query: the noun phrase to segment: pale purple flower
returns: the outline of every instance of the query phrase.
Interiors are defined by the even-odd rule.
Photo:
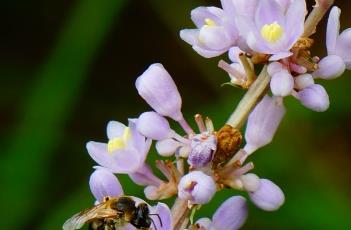
[[[240,177],[240,181],[242,182],[243,187],[245,191],[252,192],[256,191],[259,188],[260,184],[260,179],[257,175],[252,173],[248,173],[248,174],[243,175]]]
[[[135,183],[142,186],[151,185],[156,186],[160,186],[162,182],[157,176],[155,176],[150,166],[145,163],[142,167],[139,168],[136,172],[132,173],[129,174],[129,176],[132,180]]]
[[[318,70],[313,73],[314,78],[319,78],[329,80],[334,79],[340,76],[344,73],[345,69],[345,65],[344,60],[340,57],[336,55],[328,55],[319,61],[318,66]]]
[[[341,11],[338,7],[334,6],[331,11],[330,15],[329,16],[327,30],[327,45],[328,55],[335,55],[341,57],[344,62],[347,69],[351,69],[351,28],[349,28],[345,30],[340,34],[340,23],[339,19],[341,12]]]
[[[108,143],[103,143],[91,141],[86,144],[89,155],[100,165],[110,170],[115,173],[131,173],[136,171],[143,165],[151,145],[151,139],[147,139],[138,132],[136,128],[136,119],[129,119],[129,126],[127,127],[123,124],[116,121],[112,121],[108,123],[107,128]]]
[[[245,198],[238,196],[233,196],[222,203],[220,207],[216,211],[213,216],[211,221],[209,218],[202,218],[196,221],[199,226],[206,230],[236,230],[242,227],[246,220],[248,215],[248,209]]]
[[[179,148],[183,146],[184,146],[184,144],[180,142],[170,138],[168,139],[162,140],[157,142],[155,147],[157,151],[161,156],[168,157],[172,156],[177,150]]]
[[[152,112],[145,112],[140,115],[137,121],[137,130],[144,136],[150,138],[154,140],[161,140],[166,139],[172,137],[174,132],[170,127],[168,122],[167,119],[155,112],[151,111]]]
[[[123,195],[123,189],[119,181],[115,175],[110,171],[107,169],[101,167],[97,167],[90,177],[89,183],[90,189],[92,193],[98,202],[102,202],[106,196],[116,197],[121,195],[122,193]]]
[[[327,28],[326,39],[326,43],[328,54],[328,56],[323,58],[318,64],[319,69],[312,74],[316,78],[320,78],[330,80],[338,77],[342,75],[345,69],[351,69],[351,52],[350,54],[351,46],[351,28],[345,29],[340,35],[340,17],[341,11],[338,7],[334,6],[331,11],[329,16]]]
[[[285,198],[284,194],[280,188],[275,184],[271,181],[266,179],[260,179],[260,184],[259,188],[255,191],[253,192],[249,192],[249,195],[253,203],[258,207],[266,211],[274,211],[280,208],[284,202]]]
[[[284,69],[281,70],[273,75],[272,74],[272,78],[270,82],[270,87],[272,92],[274,96],[278,96],[283,97],[290,95],[292,93],[294,86],[294,80],[291,74],[288,70]]]
[[[167,116],[178,122],[185,131],[189,134],[194,132],[185,120],[181,111],[182,100],[174,81],[170,75],[163,66],[162,64],[157,63],[149,66],[149,67],[142,75],[138,77],[135,83],[138,92],[143,99],[158,113],[163,116]]]
[[[211,133],[207,132],[203,132],[203,133],[198,134],[191,138],[190,151],[187,162],[189,163],[189,165],[195,168],[202,167],[206,166],[212,161],[213,155],[217,148],[217,140],[215,136]]]
[[[233,63],[229,64],[222,60],[217,65],[228,73],[231,80],[230,82],[235,85],[239,85],[240,86],[245,85],[248,79],[244,66],[241,60],[240,59],[240,55],[245,55],[245,54],[240,48],[236,47],[233,47],[229,50],[228,55],[230,60]],[[252,63],[249,58],[248,61],[252,69],[255,69]]]
[[[249,155],[259,148],[270,143],[285,113],[285,108],[282,102],[274,98],[268,97],[270,96],[265,96],[254,109],[249,116],[246,129],[245,136],[246,144],[244,148],[248,155]]]
[[[183,116],[181,110],[182,101],[176,85],[170,75],[163,66],[162,64],[157,63],[149,66],[149,67],[142,75],[138,77],[135,83],[138,92],[143,99],[158,113],[164,116],[168,116],[177,121],[183,119]]]
[[[289,51],[301,36],[304,30],[304,23],[306,12],[306,4],[304,0],[296,0],[286,4],[280,4],[281,1],[263,0],[259,0],[253,18],[245,17],[237,17],[237,25],[239,26],[241,35],[246,38],[247,44],[253,51],[261,53],[274,55],[269,60],[278,60],[292,55],[293,54]]]
[[[178,185],[178,194],[179,198],[183,199],[187,199],[191,201],[192,203],[197,204],[203,204],[207,203],[211,200],[214,195],[216,191],[216,185],[214,181],[211,177],[200,171],[193,171],[189,173],[182,177]]]
[[[180,31],[180,36],[183,40],[192,45],[193,49],[202,56],[208,58],[218,56],[228,51],[230,47],[234,45],[236,41],[238,36],[236,27],[234,21],[230,18],[225,11],[219,8],[215,7],[199,7],[191,11],[191,16],[192,20],[197,27],[197,29],[185,29]]]
[[[312,75],[310,74],[303,74],[301,75],[300,75],[294,78],[295,84],[294,88],[299,89],[297,90],[302,90],[307,87],[314,84],[314,80]]]
[[[320,85],[317,84],[313,84],[303,89],[302,91],[298,92],[298,98],[303,105],[308,108],[317,112],[322,112],[326,111],[329,107],[330,103],[329,101],[329,97],[325,89]]]

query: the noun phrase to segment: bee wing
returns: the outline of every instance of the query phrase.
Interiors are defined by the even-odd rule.
[[[93,207],[85,210],[81,212],[74,215],[64,223],[63,228],[63,230],[72,230],[79,229],[86,223],[94,219],[105,218],[112,218],[117,216],[117,211],[113,209],[109,208],[108,202],[104,202]]]

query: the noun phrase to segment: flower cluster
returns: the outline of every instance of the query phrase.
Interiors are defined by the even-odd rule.
[[[162,64],[153,64],[136,79],[135,85],[139,94],[153,109],[128,120],[128,126],[116,121],[110,121],[107,126],[108,141],[104,143],[89,141],[86,146],[89,154],[98,165],[90,178],[90,189],[96,200],[96,204],[102,204],[107,197],[120,197],[124,192],[115,174],[127,174],[134,183],[144,187],[145,197],[149,200],[161,200],[177,196],[172,212],[165,204],[159,203],[155,206],[148,205],[152,222],[151,228],[160,230],[183,229],[239,229],[244,223],[247,217],[248,210],[245,197],[233,196],[222,203],[211,219],[202,218],[188,224],[187,213],[193,213],[204,204],[209,203],[218,191],[228,188],[247,192],[247,197],[258,207],[267,211],[273,211],[279,209],[286,199],[280,188],[270,180],[262,178],[251,172],[254,167],[253,162],[246,162],[249,156],[260,148],[271,142],[285,114],[284,97],[291,95],[298,99],[304,106],[315,111],[325,111],[329,106],[328,94],[322,86],[315,83],[315,78],[332,79],[341,75],[345,70],[351,68],[351,32],[350,28],[339,34],[339,24],[340,8],[334,7],[329,16],[327,32],[327,43],[328,57],[321,58],[312,56],[310,51],[313,41],[306,32],[305,18],[307,13],[305,0],[221,0],[222,8],[212,7],[198,7],[191,12],[191,17],[197,28],[181,30],[180,37],[192,46],[195,51],[206,58],[212,58],[228,52],[231,65],[221,59],[218,66],[229,74],[231,84],[248,90],[242,101],[225,125],[216,130],[210,118],[204,118],[199,114],[195,115],[196,130],[192,128],[184,117],[182,111],[182,99],[174,81]],[[145,163],[153,142],[158,155],[169,159],[156,161],[155,166],[162,173],[161,177],[155,175],[151,166]],[[183,129],[184,133],[178,133],[172,129],[169,120],[173,120]],[[261,74],[256,76],[255,67],[260,64],[264,65]],[[242,124],[247,120],[244,136],[240,130]],[[134,196],[136,203],[145,202]],[[134,222],[134,227],[129,223],[128,229],[136,228]],[[320,10],[320,6],[316,5],[314,10]],[[106,216],[101,216],[102,220],[106,222]],[[270,86],[271,95],[266,90]],[[325,12],[328,7],[320,12]]]
[[[279,97],[294,96],[306,107],[319,112],[327,110],[329,106],[329,98],[327,93],[321,85],[315,83],[315,79],[333,79],[341,76],[344,71],[351,68],[351,56],[349,51],[351,47],[350,28],[339,34],[340,25],[339,21],[340,9],[335,6],[331,11],[328,22],[327,31],[327,44],[328,56],[321,59],[311,55],[309,50],[313,43],[313,39],[303,36],[306,12],[307,13],[305,0],[221,0],[223,9],[214,7],[198,7],[191,12],[192,19],[198,29],[185,29],[180,32],[181,38],[192,46],[195,51],[206,58],[214,57],[228,52],[231,65],[222,60],[218,65],[230,75],[231,84],[248,88],[255,78],[254,64],[268,64],[268,72],[271,77],[270,88],[273,95]],[[323,5],[323,1],[316,2]]]

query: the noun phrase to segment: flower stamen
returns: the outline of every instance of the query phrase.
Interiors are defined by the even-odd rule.
[[[110,153],[114,152],[115,150],[122,149],[126,147],[127,143],[131,136],[130,129],[131,128],[127,127],[124,130],[123,135],[121,137],[117,137],[110,140],[109,141],[107,145],[108,151]]]
[[[280,39],[284,33],[284,31],[282,27],[276,22],[273,23],[264,25],[261,30],[261,34],[263,38],[267,41],[271,43],[274,43]]]

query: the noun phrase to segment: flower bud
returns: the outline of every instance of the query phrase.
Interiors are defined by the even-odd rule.
[[[203,167],[207,165],[211,162],[213,155],[214,151],[216,150],[217,142],[216,138],[214,135],[207,132],[205,132],[194,136],[191,140],[191,149],[188,158],[188,164],[196,168],[197,167]]]
[[[164,116],[168,116],[177,121],[182,120],[183,116],[181,112],[181,107],[182,101],[180,95],[176,86],[172,78],[169,74],[165,69],[162,64],[157,63],[150,66],[142,75],[138,77],[135,84],[138,92],[141,96],[155,111]]]
[[[260,184],[260,179],[257,175],[252,173],[248,173],[240,177],[241,183],[242,181],[243,187],[244,189],[249,192],[253,192],[257,190],[259,188]]]
[[[213,216],[212,221],[209,228],[207,229],[230,230],[235,230],[239,229],[243,225],[247,218],[248,214],[248,209],[245,198],[244,198],[240,196],[234,196],[224,201],[226,202],[222,203],[220,207],[218,208]]]
[[[179,198],[183,199],[187,199],[196,204],[203,204],[207,203],[211,200],[214,195],[216,191],[216,185],[214,181],[211,177],[200,171],[193,171],[182,177],[178,185],[178,194]]]
[[[159,154],[160,155],[165,157],[169,157],[173,155],[179,147],[181,147],[183,144],[175,140],[170,138],[171,139],[165,139],[157,142],[156,145],[156,149]]]
[[[307,87],[298,93],[299,99],[302,104],[306,107],[317,112],[322,112],[326,111],[329,107],[330,102],[329,101],[329,97],[326,91],[322,86],[317,84],[314,84]]]
[[[318,70],[313,73],[313,77],[320,78],[328,80],[334,79],[340,76],[344,73],[346,67],[343,59],[340,57],[336,55],[330,55],[328,56],[323,58],[318,64]]]
[[[301,75],[300,75],[296,77],[295,78],[295,88],[299,90],[301,90],[313,84],[314,84],[314,80],[312,76],[313,75],[307,74],[303,74]]]
[[[281,63],[277,62],[273,62],[269,64],[267,70],[268,74],[271,76],[272,76],[277,73],[283,70],[283,65]]]
[[[246,129],[245,135],[246,145],[243,149],[249,154],[250,154],[259,148],[270,143],[285,113],[284,105],[280,102],[278,102],[269,96],[265,96],[254,109],[249,116]]]
[[[253,192],[249,192],[249,195],[253,203],[258,207],[266,211],[274,211],[280,208],[280,206],[284,203],[285,199],[284,193],[282,191],[278,186],[271,181],[266,179],[261,179],[259,188],[257,190]]]
[[[154,140],[162,140],[168,138],[172,135],[172,131],[166,118],[163,117],[157,113],[152,111],[153,112],[145,112],[140,115],[137,122],[137,128],[138,132],[145,136]]]
[[[102,202],[105,196],[113,196],[113,197],[122,195],[123,194],[123,190],[121,185],[117,178],[113,173],[106,169],[101,167],[97,167],[90,177],[89,183],[90,189],[97,201]]]
[[[278,96],[284,97],[290,95],[293,89],[294,85],[294,80],[290,73],[286,70],[282,70],[278,72],[277,72],[273,75],[270,83],[270,87],[273,94],[273,95]]]

